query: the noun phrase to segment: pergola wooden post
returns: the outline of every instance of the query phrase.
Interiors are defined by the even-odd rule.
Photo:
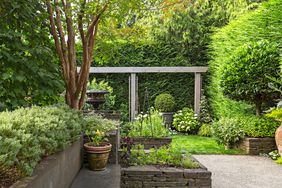
[[[207,72],[208,68],[209,67],[91,67],[90,69],[90,73],[94,74],[105,73],[125,73],[130,74],[129,81],[129,100],[130,120],[132,121],[134,120],[138,110],[138,91],[137,93],[138,87],[138,83],[137,74],[140,73],[194,73],[195,75],[194,98],[194,110],[197,115],[199,115],[200,111],[201,92],[202,86],[202,81],[201,74]],[[78,70],[80,69],[79,67]]]

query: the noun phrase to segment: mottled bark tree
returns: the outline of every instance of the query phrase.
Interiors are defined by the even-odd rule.
[[[70,0],[47,0],[45,1],[49,15],[50,26],[50,30],[55,42],[56,50],[60,60],[66,89],[66,102],[71,108],[80,109],[83,107],[90,67],[93,57],[93,51],[98,30],[99,21],[102,15],[107,9],[110,2],[106,1]],[[76,37],[76,32],[79,32],[83,50],[81,69],[78,73],[77,69],[76,42],[78,40]]]

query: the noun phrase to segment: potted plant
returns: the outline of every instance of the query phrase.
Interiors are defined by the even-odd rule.
[[[155,108],[162,113],[163,118],[165,123],[165,125],[170,127],[172,123],[173,117],[173,113],[175,106],[175,100],[173,96],[167,93],[163,93],[163,94],[158,95],[155,100]]]
[[[86,140],[87,140],[84,145],[84,149],[87,155],[87,157],[89,164],[90,169],[96,171],[100,171],[105,169],[112,146],[108,141],[107,137],[110,132],[114,130],[116,130],[117,122],[105,119],[103,117],[94,114],[94,115],[89,116],[85,117],[86,127],[85,134],[87,138]]]

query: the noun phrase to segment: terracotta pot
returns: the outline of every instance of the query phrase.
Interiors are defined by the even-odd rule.
[[[281,157],[282,155],[282,123],[277,129],[275,133],[275,139],[279,154],[280,154]]]
[[[109,153],[111,150],[112,145],[109,143],[102,143],[101,146],[96,146],[90,145],[93,143],[85,143],[84,146],[85,151],[86,151],[89,164],[90,170],[96,171],[100,171],[105,170],[107,163],[109,155]]]

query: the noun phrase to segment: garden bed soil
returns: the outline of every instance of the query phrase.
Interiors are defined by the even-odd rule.
[[[138,137],[140,138],[136,137],[138,138],[132,138],[132,141],[134,145],[140,144],[144,145],[144,149],[156,148],[160,148],[162,146],[168,145],[172,142],[172,138],[171,137],[157,138],[152,138]]]
[[[153,188],[164,187],[175,187],[180,188],[184,187],[195,188],[211,188],[211,172],[207,170],[204,166],[200,164],[201,167],[196,169],[187,169],[172,167],[160,167],[151,165],[143,166],[132,166],[125,168],[121,168],[121,179],[120,184],[121,182],[120,188],[150,188],[155,187]]]
[[[276,139],[267,137],[265,138],[259,138],[245,137],[238,145],[237,147],[240,149],[244,150],[247,153],[245,154],[254,155],[258,155],[262,153],[268,153],[272,151],[277,149],[275,141],[275,140]]]
[[[36,167],[32,175],[32,176],[21,179],[11,186],[10,188],[51,188],[49,187],[56,188],[69,188],[73,180],[81,168],[82,164],[82,139],[75,142],[69,147],[62,151],[47,157],[40,162]]]

